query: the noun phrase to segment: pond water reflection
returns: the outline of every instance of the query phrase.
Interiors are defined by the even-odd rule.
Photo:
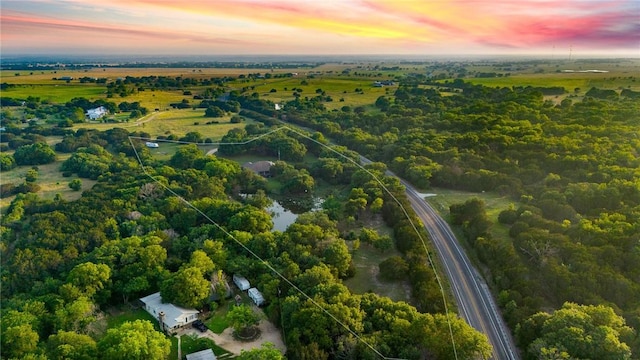
[[[285,231],[289,225],[295,222],[299,214],[320,209],[323,201],[321,198],[306,197],[308,198],[283,198],[273,199],[273,204],[265,209],[271,214],[274,225],[273,230]]]

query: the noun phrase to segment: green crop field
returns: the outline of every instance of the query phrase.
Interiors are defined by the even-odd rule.
[[[67,84],[63,82],[55,84],[39,84],[21,85],[14,87],[8,88],[2,91],[2,96],[20,99],[25,99],[30,96],[38,98],[42,101],[47,101],[53,103],[64,103],[74,98],[81,97],[94,100],[100,98],[105,98],[106,87],[93,84]]]

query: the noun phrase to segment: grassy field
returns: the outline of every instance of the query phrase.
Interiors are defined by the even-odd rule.
[[[84,97],[91,100],[104,99],[118,103],[123,101],[138,102],[149,110],[168,110],[170,103],[179,102],[186,99],[195,104],[199,100],[193,100],[191,96],[183,95],[182,90],[157,90],[149,89],[137,92],[123,98],[116,95],[112,98],[106,99],[106,86],[88,83],[82,84],[78,79],[82,77],[106,78],[110,81],[128,76],[136,77],[153,75],[174,77],[207,78],[255,73],[265,74],[269,71],[265,69],[181,69],[149,68],[145,69],[133,68],[95,68],[87,70],[62,70],[34,73],[27,71],[8,72],[3,70],[0,75],[5,83],[17,85],[3,91],[4,96],[16,98],[38,97],[44,100],[57,103],[64,103],[76,97]],[[321,89],[334,100],[324,104],[329,109],[338,109],[345,105],[356,106],[371,104],[380,96],[393,93],[394,87],[372,87],[373,81],[391,79],[400,72],[375,70],[373,65],[358,66],[339,64],[326,64],[314,69],[274,69],[271,75],[294,72],[299,75],[287,78],[239,79],[225,84],[231,89],[249,88],[250,92],[258,92],[263,99],[268,99],[278,103],[293,100],[294,88],[302,89],[301,96],[311,98],[317,96],[316,90]],[[64,76],[74,78],[68,82],[52,79]],[[343,69],[350,69],[359,75],[341,74]],[[200,89],[193,88],[194,95]]]
[[[67,177],[63,177],[59,169],[61,162],[70,156],[70,154],[58,154],[58,161],[54,163],[37,166],[38,170],[38,178],[35,182],[42,188],[38,193],[39,197],[50,200],[55,198],[56,194],[60,194],[64,200],[70,201],[75,200],[81,197],[83,191],[89,190],[97,181],[86,179],[81,179],[82,183],[82,187],[80,191],[75,191],[69,188],[68,183],[78,176]],[[0,184],[12,183],[15,185],[21,184],[24,180],[26,172],[33,166],[20,166],[8,171],[3,171],[0,175]],[[0,213],[4,214],[16,195],[0,199]]]
[[[294,89],[303,89],[299,94],[303,100],[305,97],[312,98],[318,96],[317,89],[321,90],[325,92],[325,96],[329,96],[334,100],[330,102],[324,102],[325,107],[331,110],[340,108],[345,105],[353,107],[371,104],[380,96],[393,94],[395,87],[374,87],[372,82],[385,78],[372,78],[342,77],[338,75],[314,75],[313,78],[304,78],[296,77],[281,79],[269,79],[246,83],[244,86],[255,86],[254,91],[258,92],[260,98],[270,100],[276,103],[280,103],[294,100]],[[271,92],[273,88],[276,92]],[[362,90],[356,92],[356,89]]]
[[[540,87],[548,87],[557,86],[564,87],[567,92],[573,93],[575,89],[579,89],[578,94],[583,94],[593,87],[611,89],[629,88],[636,91],[640,89],[640,77],[637,81],[631,78],[623,78],[607,73],[552,73],[548,74],[533,74],[513,75],[508,77],[492,78],[470,78],[464,80],[474,84],[481,84],[486,86],[495,87],[529,86]]]
[[[181,137],[190,132],[198,132],[202,134],[205,139],[210,138],[215,141],[220,139],[230,130],[234,128],[242,127],[254,121],[248,119],[242,123],[230,123],[230,116],[219,118],[205,118],[203,109],[185,109],[181,110],[173,110],[153,112],[135,122],[114,124],[112,123],[89,123],[75,124],[73,129],[82,128],[98,129],[102,131],[117,127],[125,128],[130,131],[141,131],[150,134],[152,138],[173,134]],[[216,124],[205,124],[212,121],[220,122]]]
[[[241,74],[258,73],[264,73],[270,70],[257,68],[157,68],[151,67],[147,68],[107,67],[95,67],[90,69],[70,70],[63,69],[40,71],[30,71],[26,70],[18,71],[9,71],[11,70],[0,71],[0,77],[2,77],[4,82],[15,84],[52,83],[59,83],[62,81],[56,80],[51,80],[55,77],[73,77],[72,83],[79,83],[78,79],[83,77],[100,78],[106,78],[109,80],[114,80],[128,76],[134,77],[155,76],[202,78],[220,77],[227,76],[237,76]],[[274,69],[273,74],[284,73],[288,73],[298,71],[308,71],[306,70],[284,69]]]
[[[199,104],[198,100],[192,100],[192,96],[184,96],[182,90],[146,90],[136,92],[123,98],[116,96],[108,100],[118,103],[125,101],[130,103],[135,102],[139,102],[141,106],[147,108],[150,112],[156,109],[161,110],[170,110],[170,103],[180,103],[184,98],[195,104]]]
[[[383,252],[366,243],[362,243],[359,249],[352,255],[353,261],[356,267],[356,272],[355,276],[344,281],[344,283],[353,293],[362,294],[368,292],[372,292],[382,296],[385,296],[397,301],[403,301],[408,302],[410,299],[410,288],[408,284],[401,282],[387,282],[378,279],[378,264],[391,256],[400,255],[394,248]]]
[[[640,90],[640,61],[633,59],[625,59],[623,60],[606,60],[598,61],[586,60],[537,62],[533,63],[489,64],[482,66],[471,66],[466,69],[475,72],[483,72],[510,73],[511,76],[491,78],[480,78],[468,77],[463,80],[476,84],[494,87],[530,86],[538,86],[542,87],[559,86],[563,87],[570,93],[574,93],[579,88],[578,95],[583,94],[592,87],[619,90],[623,88],[629,88],[633,90]],[[602,73],[594,73],[578,72],[586,70],[596,70],[607,71]],[[568,69],[575,72],[563,72]]]
[[[41,101],[46,101],[54,103],[65,103],[76,97],[82,97],[90,99],[105,98],[106,87],[93,84],[67,84],[63,82],[59,82],[55,84],[35,84],[21,85],[14,87],[8,88],[2,91],[2,96],[20,99],[25,99],[30,96],[39,97]]]
[[[486,193],[475,193],[444,189],[434,188],[431,192],[436,195],[425,198],[429,204],[444,217],[447,218],[449,214],[449,208],[452,204],[463,203],[468,200],[474,198],[478,198],[484,201],[486,210],[488,216],[494,224],[491,230],[492,235],[497,239],[509,240],[508,229],[505,225],[498,223],[498,217],[500,212],[507,209],[512,206],[517,208],[519,204],[512,200],[494,193],[484,192]]]

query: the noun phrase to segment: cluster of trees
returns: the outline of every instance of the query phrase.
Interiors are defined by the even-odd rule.
[[[160,290],[177,303],[202,307],[207,301],[205,286],[213,272],[245,273],[270,300],[265,312],[286,331],[291,358],[371,358],[371,350],[352,336],[353,330],[386,356],[447,358],[451,352],[441,296],[422,246],[426,233],[416,233],[397,202],[409,209],[399,181],[383,177],[387,167],[424,189],[433,185],[472,191],[497,191],[521,203],[500,213],[500,226],[508,227],[509,239],[494,238],[482,201],[474,200],[450,207],[451,217],[486,267],[488,279],[526,357],[569,357],[628,358],[637,353],[640,344],[632,328],[640,328],[638,275],[640,219],[640,182],[637,133],[639,108],[635,92],[592,89],[582,101],[566,99],[557,105],[543,96],[562,92],[557,88],[489,88],[456,80],[446,85],[460,92],[444,97],[438,89],[417,86],[432,80],[413,75],[394,94],[376,100],[377,111],[325,111],[320,99],[297,99],[285,106],[286,114],[276,114],[273,103],[233,90],[227,102],[209,101],[207,107],[229,106],[262,123],[230,131],[223,143],[244,142],[271,129],[282,118],[319,131],[370,158],[381,161],[358,169],[358,155],[336,146],[346,157],[283,131],[273,133],[244,145],[221,145],[220,154],[233,155],[249,151],[298,163],[309,153],[319,159],[305,169],[279,161],[273,171],[292,193],[313,189],[314,178],[353,188],[344,200],[326,199],[323,212],[302,216],[286,232],[271,232],[272,223],[259,196],[240,198],[239,193],[264,193],[266,180],[224,159],[205,155],[195,146],[181,147],[167,163],[152,160],[142,142],[132,142],[157,183],[141,175],[126,130],[68,132],[55,150],[73,153],[63,165],[65,171],[100,181],[78,201],[43,200],[32,194],[18,195],[2,220],[2,277],[5,291],[3,301],[3,346],[14,358],[38,353],[57,358],[73,343],[75,349],[98,349],[117,335],[87,333],[98,310]],[[334,220],[367,216],[378,211],[393,231],[393,242],[402,255],[379,264],[392,279],[408,273],[415,307],[372,295],[352,295],[340,281],[354,273],[349,252]],[[53,130],[32,124],[24,130],[9,123],[6,134],[19,156],[0,158],[3,167],[29,163],[33,151],[46,151],[41,138]],[[466,358],[489,355],[487,340],[457,319],[450,319],[457,343]],[[86,108],[116,105],[77,98],[64,105],[41,104],[38,99],[27,99],[25,107],[30,114],[43,114],[62,106],[68,119]],[[138,90],[162,85],[159,79],[123,79],[115,86]],[[352,236],[385,249],[389,241],[364,230]],[[248,248],[293,282],[295,289],[246,252]],[[583,304],[608,304],[597,308],[564,304],[568,301]],[[181,87],[191,80],[179,78],[166,82]],[[183,204],[185,198],[203,213]],[[326,144],[320,132],[312,138]],[[551,314],[539,312],[551,308],[560,309]],[[206,97],[222,94],[213,88]],[[138,323],[135,331],[146,332]],[[372,180],[374,173],[383,183]]]
[[[529,87],[491,88],[468,84],[458,78],[448,85],[463,90],[458,94],[443,96],[437,89],[419,87],[417,78],[414,85],[403,85],[396,91],[392,102],[390,98],[378,99],[380,112],[327,112],[292,110],[286,113],[287,120],[318,130],[368,157],[387,163],[393,171],[423,188],[434,186],[473,191],[494,191],[522,202],[522,207],[510,209],[500,216],[509,229],[511,241],[500,241],[490,236],[490,223],[480,204],[476,202],[451,209],[452,221],[460,226],[481,259],[490,270],[489,278],[496,291],[508,322],[514,328],[545,307],[559,308],[566,301],[588,304],[609,304],[635,328],[640,327],[637,306],[639,300],[638,267],[630,264],[640,263],[637,241],[639,232],[640,183],[637,130],[640,105],[630,96],[618,96],[617,91],[593,88],[582,101],[565,100],[557,104],[545,99],[543,89]]]
[[[118,105],[118,109],[121,111],[127,111],[131,112],[130,114],[130,118],[135,118],[139,117],[148,113],[148,109],[144,107],[141,106],[139,102],[131,102],[133,103],[126,102],[122,102]]]
[[[255,135],[265,132],[266,128],[262,127],[254,127],[255,132],[250,134],[246,129],[239,128],[233,129],[226,134],[222,139],[221,144],[218,150],[222,155],[237,155],[245,153],[255,153],[261,155],[268,156],[294,162],[298,162],[302,161],[307,152],[308,147],[304,143],[294,136],[290,136],[285,132],[281,131],[257,138]]]
[[[354,295],[340,281],[354,273],[351,254],[334,221],[324,211],[304,214],[284,232],[272,232],[272,220],[259,199],[265,187],[264,179],[234,162],[213,156],[206,156],[194,145],[181,147],[169,161],[161,162],[142,155],[154,181],[140,173],[137,161],[131,156],[113,155],[126,132],[116,129],[106,132],[80,131],[76,140],[81,144],[83,138],[107,139],[107,149],[97,144],[78,146],[64,166],[67,171],[78,171],[83,176],[93,176],[92,169],[105,165],[109,170],[101,173],[95,186],[77,201],[43,200],[33,194],[18,196],[2,219],[3,269],[3,352],[11,357],[94,358],[99,355],[112,360],[138,353],[140,358],[164,358],[168,351],[168,341],[147,322],[138,321],[105,330],[93,325],[107,307],[128,302],[158,290],[168,299],[180,305],[201,308],[209,302],[211,276],[241,272],[262,291],[269,303],[265,310],[271,320],[286,329],[289,358],[372,358],[373,350],[352,335],[357,334],[385,356],[450,358],[454,352],[447,323],[451,323],[459,357],[488,356],[491,351],[487,339],[455,316],[447,319],[433,303],[442,301],[439,291],[430,286],[433,276],[423,259],[407,260],[417,284],[424,285],[414,293],[422,309],[436,309],[433,314],[420,313],[415,307],[372,294]],[[391,220],[399,211],[391,205],[384,211],[380,202],[387,198],[366,172],[353,171],[351,180],[361,191],[354,192],[353,200],[366,198],[364,212],[376,205]],[[275,169],[313,179],[309,174],[279,162]],[[386,179],[386,186],[400,195],[403,189],[398,182]],[[382,178],[385,168],[379,163],[367,167]],[[376,242],[380,239],[369,231],[362,240]],[[292,282],[287,282],[267,267],[267,263]],[[239,357],[250,359],[260,355],[247,351]],[[257,191],[257,197],[241,197],[237,194]],[[408,235],[402,241],[408,249],[413,240]],[[71,136],[67,141],[69,150],[76,146]],[[398,235],[402,220],[395,219]],[[191,202],[195,208],[184,205],[183,198]]]

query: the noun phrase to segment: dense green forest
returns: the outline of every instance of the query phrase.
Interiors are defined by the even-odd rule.
[[[3,218],[3,358],[95,358],[99,353],[116,360],[126,338],[132,336],[150,339],[134,346],[142,358],[163,358],[168,346],[143,322],[127,323],[121,327],[100,331],[96,324],[103,310],[129,302],[160,289],[164,299],[185,306],[200,308],[209,305],[209,280],[214,272],[243,273],[263,292],[270,304],[264,309],[271,321],[286,329],[287,358],[374,358],[383,356],[452,358],[454,336],[457,353],[467,358],[488,355],[491,350],[486,338],[454,315],[443,314],[442,298],[424,254],[412,250],[419,239],[399,214],[397,206],[368,173],[375,172],[400,199],[403,195],[398,179],[384,178],[385,165],[372,163],[367,171],[357,169],[352,163],[313,143],[306,144],[279,132],[248,148],[255,153],[277,151],[268,144],[275,143],[318,156],[317,166],[306,170],[281,161],[273,165],[273,174],[283,191],[297,196],[313,189],[314,179],[309,173],[330,165],[341,170],[337,181],[352,188],[349,198],[326,206],[326,211],[307,213],[284,232],[271,232],[272,221],[265,209],[266,180],[232,161],[205,154],[194,145],[180,147],[168,161],[155,161],[142,141],[130,141],[128,132],[118,128],[103,132],[82,130],[65,136],[58,149],[73,153],[60,165],[63,172],[97,180],[97,184],[77,201],[44,200],[32,193],[18,194]],[[417,308],[404,302],[395,302],[371,293],[363,295],[352,294],[340,280],[353,275],[351,253],[335,224],[344,216],[363,216],[367,213],[379,213],[395,230],[397,245],[406,256],[394,260],[411,271],[410,279]],[[377,248],[387,248],[375,233],[367,232],[362,241],[377,242]],[[226,138],[248,135],[246,130],[230,132]],[[259,134],[268,128],[256,125],[248,129]],[[138,156],[151,178],[141,171]],[[233,146],[221,149],[222,153],[234,151]]]
[[[115,349],[133,335],[148,339],[137,345],[142,358],[164,358],[169,350],[165,339],[141,321],[106,330],[95,327],[103,311],[157,291],[175,303],[200,308],[208,306],[209,281],[215,272],[242,273],[262,291],[270,304],[264,310],[270,320],[286,330],[289,359],[373,359],[383,357],[453,359],[451,329],[459,358],[487,357],[491,350],[486,338],[452,314],[447,318],[434,274],[418,239],[427,233],[416,234],[398,206],[409,207],[399,180],[383,176],[387,168],[421,188],[437,187],[500,194],[518,204],[501,212],[498,224],[489,220],[483,201],[475,199],[451,207],[449,217],[476,256],[526,359],[623,359],[638,358],[640,344],[640,232],[640,109],[635,92],[591,89],[583,99],[547,100],[544,87],[490,88],[457,80],[447,84],[424,78],[405,78],[395,92],[381,97],[372,105],[326,111],[322,97],[294,99],[277,112],[273,104],[247,89],[228,93],[235,113],[258,121],[224,135],[223,144],[261,138],[246,145],[222,145],[218,156],[206,155],[194,145],[182,146],[165,162],[153,157],[142,141],[129,139],[150,135],[118,128],[104,131],[70,129],[67,120],[50,127],[37,124],[7,125],[4,148],[16,151],[0,157],[3,172],[19,165],[38,165],[56,161],[56,152],[70,154],[61,164],[62,173],[98,181],[76,201],[47,200],[37,197],[36,171],[21,184],[2,184],[2,197],[19,193],[2,219],[2,358],[65,359],[119,358]],[[284,232],[275,231],[266,207],[267,180],[223,157],[244,154],[283,156],[271,169],[280,192],[300,197],[313,192],[318,182],[349,189],[341,198],[327,198],[321,211],[304,214]],[[383,250],[394,245],[401,254],[380,265],[393,278],[408,277],[412,296],[411,305],[372,294],[355,295],[341,282],[355,272],[348,242],[356,237]],[[361,229],[342,232],[344,220],[380,216],[393,231],[392,241]],[[62,120],[72,119],[76,111],[101,104],[115,110],[115,103],[74,100],[60,108]],[[307,139],[287,132],[271,132],[282,120],[314,130]],[[56,112],[56,106],[31,99],[33,111]],[[365,171],[354,165],[359,153],[376,161]],[[46,144],[47,135],[63,138],[54,148]],[[508,237],[495,234],[494,228],[507,226]],[[328,151],[328,138],[338,144]]]
[[[288,104],[287,120],[318,130],[368,157],[388,164],[393,171],[425,190],[432,186],[473,191],[493,191],[510,197],[523,204],[500,213],[500,222],[509,226],[509,239],[494,238],[482,201],[473,201],[451,208],[452,222],[460,227],[466,239],[488,270],[486,274],[496,293],[506,319],[515,332],[521,347],[533,358],[541,357],[539,348],[531,346],[533,340],[544,335],[540,327],[531,328],[530,316],[542,310],[559,308],[565,302],[610,306],[634,328],[640,328],[640,129],[640,104],[631,96],[611,94],[574,101],[568,98],[558,104],[545,99],[541,90],[529,87],[490,88],[457,81],[461,94],[446,96],[437,88],[415,84],[400,86],[393,99],[382,97],[375,103],[379,111],[371,113],[306,111],[295,102]],[[638,348],[638,337],[627,333],[624,357],[629,355],[627,344]],[[590,95],[598,95],[604,92],[593,90]]]

